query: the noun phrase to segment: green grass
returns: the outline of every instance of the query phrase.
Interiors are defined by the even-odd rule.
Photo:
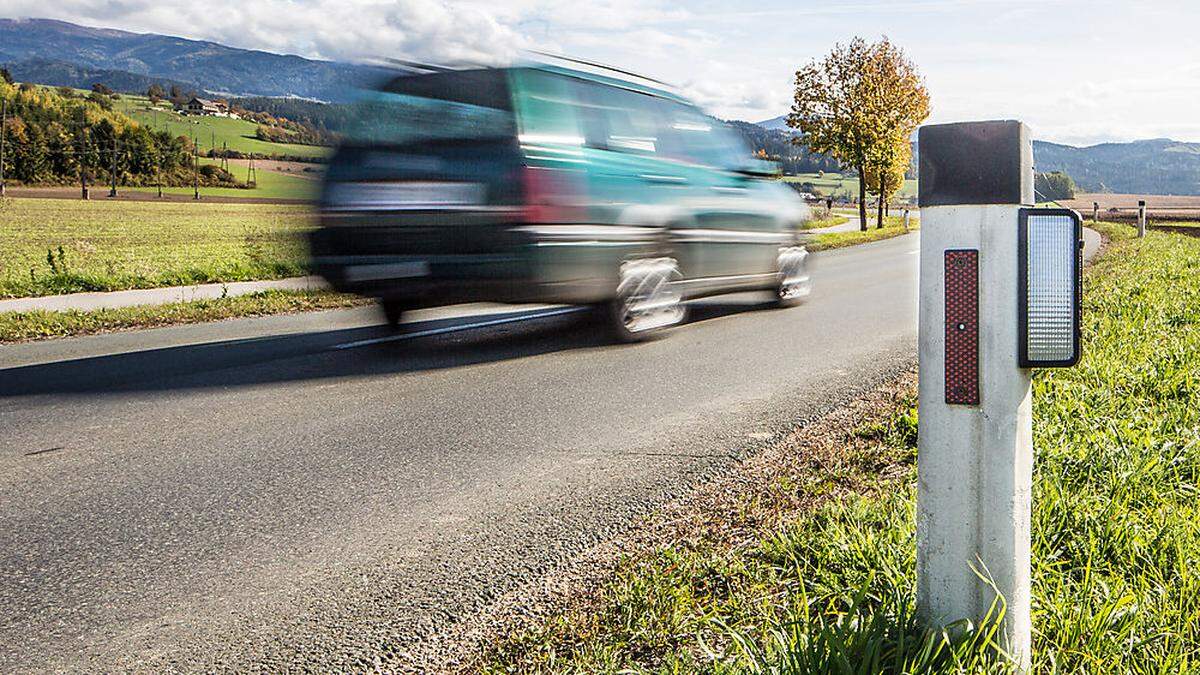
[[[324,291],[265,291],[247,295],[177,303],[84,311],[43,312],[0,312],[0,343],[72,336],[102,332],[245,317],[349,307],[370,303],[367,299]]]
[[[1151,231],[1144,240],[1133,239],[1129,227],[1099,224],[1111,244],[1086,274],[1083,358],[1075,369],[1037,371],[1034,380],[1034,439],[1036,451],[1033,516],[1034,673],[1183,673],[1200,668],[1200,383],[1200,239]],[[815,456],[810,470],[777,481],[775,488],[812,507],[795,509],[785,524],[761,527],[751,536],[725,540],[710,534],[627,557],[589,599],[531,628],[507,636],[486,655],[483,668],[492,672],[957,673],[1004,670],[985,626],[956,641],[922,630],[914,619],[915,410],[911,399],[899,401],[885,422],[865,425],[849,436],[837,462]]]
[[[872,222],[866,231],[857,230],[846,232],[817,233],[804,244],[811,251],[817,251],[856,245],[900,236],[919,229],[919,219],[911,218],[908,230],[904,230],[902,216],[887,216],[884,220],[884,227],[880,229],[876,228]]]
[[[257,169],[256,174],[256,184],[254,188],[228,188],[200,187],[201,199],[208,196],[266,199],[281,199],[310,201],[316,198],[321,181],[278,172]],[[164,187],[163,194],[194,195],[193,187]],[[247,167],[230,164],[230,171],[238,180],[245,181],[247,177]],[[156,188],[141,188],[125,188],[131,191],[156,194]],[[200,164],[219,164],[219,160],[200,158]]]
[[[842,224],[848,221],[850,217],[837,213],[832,213],[826,217],[815,218],[804,223],[801,228],[803,230],[809,230],[835,226]]]
[[[811,182],[822,196],[831,196],[852,199],[858,199],[858,178],[852,174],[843,174],[827,172],[823,175],[810,173],[782,177],[784,181],[798,183]],[[915,197],[917,193],[917,180],[906,180],[897,197],[904,198]]]
[[[87,291],[105,291],[211,282],[282,278],[306,273],[306,253],[301,234],[313,225],[309,208],[297,205],[150,202],[50,199],[5,199],[0,202],[0,297],[17,297]]]
[[[214,147],[220,149],[224,147],[246,153],[314,158],[326,157],[332,152],[330,148],[297,144],[285,144],[262,141],[256,138],[257,124],[249,121],[224,117],[206,116],[185,116],[175,113],[169,104],[163,103],[155,109],[145,97],[122,94],[119,100],[114,101],[114,109],[128,115],[140,123],[153,128],[167,131],[174,136],[187,136],[195,138],[203,153]]]

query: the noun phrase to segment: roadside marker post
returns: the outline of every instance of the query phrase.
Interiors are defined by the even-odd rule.
[[[1146,233],[1146,203],[1143,199],[1138,201],[1137,230],[1137,236],[1140,238],[1144,238]]]
[[[977,626],[1003,612],[999,642],[1021,670],[1029,668],[1031,639],[1031,542],[1032,444],[1031,367],[1068,366],[1078,360],[1081,257],[1081,220],[1076,212],[1062,209],[1034,209],[1032,149],[1028,128],[1018,121],[998,121],[923,126],[920,131],[919,409],[917,543],[917,601],[919,615],[928,627],[956,629],[964,619]]]

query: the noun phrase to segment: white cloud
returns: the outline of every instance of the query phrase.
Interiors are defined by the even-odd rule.
[[[732,7],[721,0],[693,0],[684,3],[650,0],[234,0],[4,0],[4,15],[57,18],[86,24],[207,39],[235,46],[328,59],[355,60],[388,57],[437,62],[496,63],[510,60],[528,48],[543,49],[610,64],[678,84],[679,89],[719,116],[752,120],[773,117],[788,111],[794,69],[856,35],[873,38],[886,34],[906,49],[925,75],[933,97],[934,121],[1014,117],[1030,121],[1040,138],[1071,142],[1167,135],[1200,141],[1196,112],[1200,81],[1192,32],[1200,13],[1193,0],[1160,0],[1151,7],[1114,0],[834,0],[759,0],[751,7]]]

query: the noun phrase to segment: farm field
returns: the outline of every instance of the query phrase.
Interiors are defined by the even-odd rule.
[[[815,173],[800,174],[782,177],[785,182],[800,183],[811,182],[816,189],[824,196],[832,196],[836,198],[857,199],[858,195],[858,178],[852,175],[826,172],[822,175]],[[917,180],[906,180],[904,186],[896,196],[900,198],[915,198],[917,194]]]
[[[302,205],[199,202],[119,201],[23,198],[0,200],[0,218],[6,225],[0,229],[0,297],[19,297],[87,291],[106,291],[212,282],[283,278],[306,274],[306,252],[301,235],[312,226],[311,209]]]
[[[330,148],[309,145],[274,143],[260,140],[255,137],[257,124],[244,120],[211,116],[185,116],[175,113],[167,103],[155,107],[150,105],[149,98],[122,93],[120,100],[114,101],[114,109],[126,114],[140,123],[150,127],[168,131],[174,136],[194,136],[202,153],[215,146],[218,150],[224,147],[246,153],[258,153],[270,155],[284,155],[298,157],[323,158],[331,152]]]
[[[308,201],[315,199],[320,186],[319,174],[291,173],[260,168],[260,164],[256,159],[256,187],[251,189],[200,187],[201,197],[212,196],[243,198],[295,200]],[[246,181],[248,160],[229,160],[231,173],[239,180]],[[164,194],[193,195],[193,188],[189,186],[163,188]],[[156,188],[127,188],[131,191],[156,194]],[[200,158],[200,164],[219,164],[220,160]]]
[[[1078,193],[1074,199],[1058,202],[1064,207],[1076,210],[1089,219],[1095,202],[1099,204],[1103,219],[1110,209],[1117,209],[1129,215],[1136,211],[1139,199],[1146,201],[1148,213],[1153,221],[1155,217],[1171,219],[1200,219],[1200,196],[1175,195],[1127,194],[1101,193]]]

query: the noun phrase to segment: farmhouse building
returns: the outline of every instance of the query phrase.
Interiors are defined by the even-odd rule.
[[[188,114],[195,115],[228,115],[228,107],[224,102],[194,97],[185,105],[184,111]]]

